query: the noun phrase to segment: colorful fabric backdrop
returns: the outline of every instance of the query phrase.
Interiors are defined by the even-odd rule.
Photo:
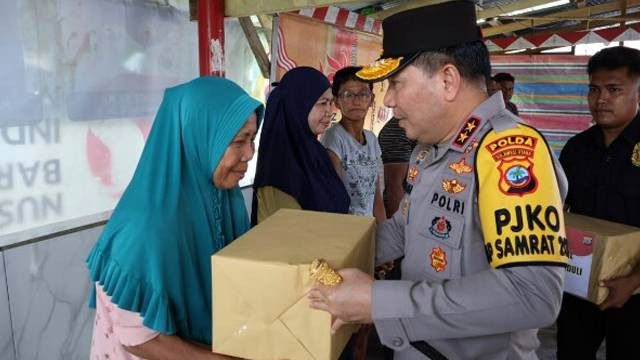
[[[558,155],[568,139],[589,126],[591,120],[586,97],[588,90],[588,78],[586,67],[589,57],[583,56],[561,55],[543,55],[523,56],[506,55],[491,57],[493,74],[500,72],[509,72],[516,78],[513,101],[518,107],[521,117],[531,125],[541,131],[554,151]]]
[[[288,14],[281,14],[278,31],[277,66],[276,79],[279,80],[285,72],[296,66],[311,66],[321,71],[332,81],[336,71],[346,66],[369,64],[379,57],[382,46],[382,37],[377,34],[360,31],[300,15]],[[375,102],[365,121],[365,128],[374,131],[376,135],[390,116],[391,111],[382,105],[384,90],[382,83],[374,86]]]

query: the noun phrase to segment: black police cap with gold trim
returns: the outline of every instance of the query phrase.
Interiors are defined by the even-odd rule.
[[[482,39],[482,35],[476,23],[475,3],[465,0],[457,0],[409,10],[395,14],[383,20],[383,52],[379,60],[372,64],[364,67],[356,75],[363,80],[375,82],[383,80],[393,75],[410,63],[422,52],[436,50],[464,43]]]

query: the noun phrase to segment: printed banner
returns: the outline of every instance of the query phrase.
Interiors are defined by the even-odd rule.
[[[279,80],[285,72],[297,66],[311,66],[321,71],[332,81],[336,71],[347,66],[368,64],[378,59],[382,48],[382,40],[381,36],[334,25],[319,21],[312,18],[290,14],[281,14],[278,32],[277,65],[276,79]],[[391,115],[391,111],[383,106],[384,85],[379,83],[374,86],[375,102],[365,121],[365,129],[372,130],[376,135]]]

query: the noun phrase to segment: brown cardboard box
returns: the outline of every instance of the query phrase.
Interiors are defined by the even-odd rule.
[[[337,359],[352,333],[358,328],[354,325],[346,326],[332,336],[330,330],[332,319],[329,313],[309,308],[307,293],[314,281],[309,276],[309,266],[315,258],[324,258],[334,268],[356,267],[371,274],[373,270],[375,223],[374,218],[296,210],[282,209],[236,240],[212,257],[213,293],[213,348],[216,352],[248,359],[305,359],[322,360]]]
[[[640,259],[640,228],[630,226],[571,213],[565,213],[565,223],[569,245],[572,255],[565,276],[565,291],[595,303],[599,304],[608,296],[608,289],[598,286],[600,280],[621,276],[629,274],[635,265]],[[638,288],[635,293],[640,293]]]

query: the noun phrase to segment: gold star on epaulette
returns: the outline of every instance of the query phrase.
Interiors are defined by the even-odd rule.
[[[466,130],[467,132],[471,132],[476,126],[477,125],[473,122],[468,122],[466,125]]]

